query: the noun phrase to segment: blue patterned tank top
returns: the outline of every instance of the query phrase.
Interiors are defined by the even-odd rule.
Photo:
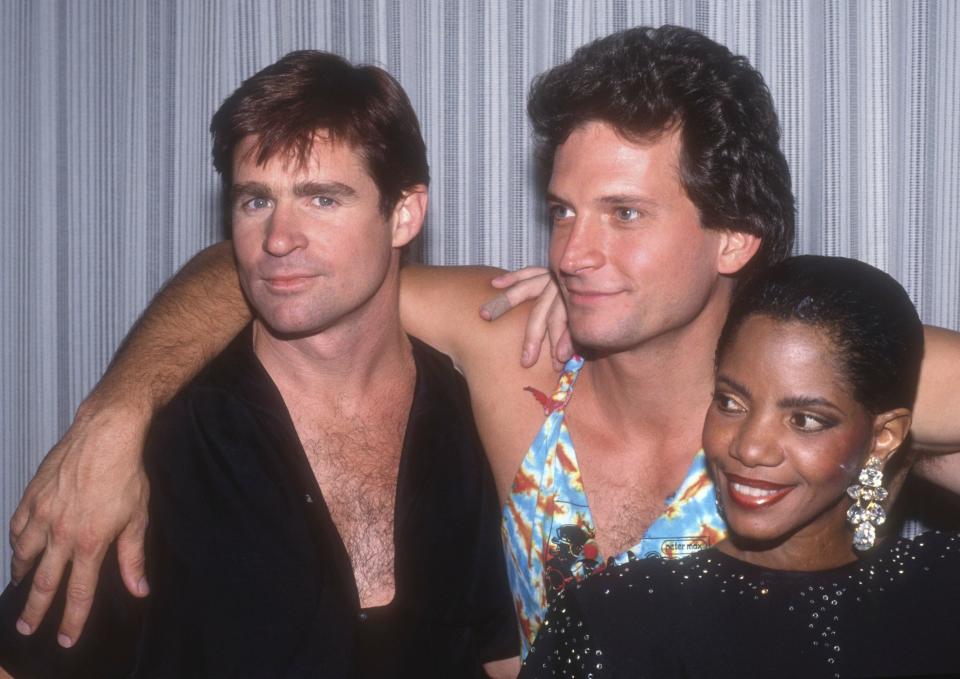
[[[544,406],[547,417],[525,456],[503,509],[502,532],[506,555],[508,576],[520,625],[525,657],[553,599],[567,586],[603,569],[607,565],[642,558],[679,558],[713,545],[725,536],[725,525],[717,513],[714,488],[709,477],[703,452],[698,452],[678,490],[667,499],[664,511],[635,546],[620,554],[604,559],[595,540],[595,530],[572,442],[564,420],[565,408],[573,393],[573,387],[584,360],[576,356],[567,362],[555,393],[549,398],[528,387]]]

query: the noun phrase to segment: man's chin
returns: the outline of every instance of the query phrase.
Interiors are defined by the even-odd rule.
[[[296,340],[314,336],[324,331],[324,325],[287,319],[280,319],[258,316],[255,321],[260,325],[262,330],[277,340],[287,341]]]
[[[571,324],[571,336],[575,349],[578,354],[587,358],[599,358],[629,350],[635,347],[629,339],[610,329],[586,326],[579,328]]]

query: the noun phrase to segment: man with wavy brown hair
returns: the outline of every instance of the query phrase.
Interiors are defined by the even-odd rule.
[[[743,58],[692,29],[668,26],[633,28],[596,40],[534,82],[529,107],[548,181],[546,196],[552,226],[549,279],[556,281],[560,298],[544,302],[565,309],[578,357],[568,363],[558,381],[549,356],[540,357],[540,338],[525,340],[523,367],[514,358],[525,332],[526,314],[512,313],[490,325],[475,310],[490,294],[491,269],[406,267],[402,276],[401,304],[404,327],[451,356],[469,382],[474,413],[503,505],[503,532],[514,599],[524,637],[529,643],[556,593],[613,562],[651,556],[676,557],[712,544],[724,533],[700,453],[703,418],[712,397],[714,349],[739,277],[790,252],[794,228],[794,202],[774,104],[760,74]],[[34,480],[12,523],[18,551],[15,573],[21,573],[47,542],[47,527],[64,521],[40,567],[56,581],[67,558],[98,563],[102,546],[120,532],[126,583],[135,592],[139,578],[136,535],[143,520],[138,439],[153,409],[243,325],[243,307],[227,245],[220,244],[201,254],[158,298],[100,386],[82,408],[77,422]],[[960,378],[960,341],[955,334],[931,329],[913,430],[915,441],[950,452],[960,449],[953,384]],[[69,506],[87,507],[98,495],[96,484],[71,481],[84,474],[93,479],[121,479],[123,506],[91,512],[94,538],[76,550],[78,530]],[[76,635],[86,612],[83,599],[70,603],[62,627]],[[50,600],[43,590],[32,594],[23,619],[35,624]],[[931,468],[942,482],[951,475]]]

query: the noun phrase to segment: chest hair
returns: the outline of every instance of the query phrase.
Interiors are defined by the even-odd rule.
[[[591,511],[597,526],[597,539],[605,556],[613,556],[635,546],[653,523],[664,511],[666,497],[675,489],[666,484],[657,488],[647,479],[638,483],[632,477],[629,483],[623,476],[598,479],[596,474],[590,474],[597,483],[593,484],[594,492],[587,488]]]
[[[393,597],[395,587],[393,530],[397,478],[408,408],[397,408],[390,412],[350,416],[342,415],[324,419],[312,418],[310,422],[297,424],[306,455],[336,527],[350,558],[362,606],[386,605]]]
[[[611,556],[637,545],[652,523],[664,512],[667,497],[674,493],[682,481],[688,468],[696,442],[685,440],[657,444],[650,441],[625,441],[605,428],[593,426],[582,418],[577,418],[572,422],[568,422],[575,445],[578,462],[591,512],[596,525],[597,540],[604,555]]]

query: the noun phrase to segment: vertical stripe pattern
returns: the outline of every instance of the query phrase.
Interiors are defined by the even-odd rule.
[[[927,322],[960,329],[960,49],[960,3],[944,0],[549,0],[0,0],[0,177],[6,187],[0,269],[2,332],[0,431],[0,517],[6,525],[23,488],[45,451],[61,436],[82,396],[92,387],[127,329],[162,282],[194,252],[220,238],[217,179],[209,161],[208,121],[218,104],[245,78],[292,49],[319,48],[385,67],[400,78],[421,118],[434,177],[427,229],[416,254],[425,262],[444,264],[482,263],[508,267],[545,262],[548,235],[542,201],[537,191],[525,102],[530,80],[592,38],[632,25],[672,23],[692,26],[745,55],[763,72],[777,102],[799,207],[798,251],[858,257],[887,270],[905,284]],[[6,580],[10,552],[6,540],[0,542],[0,576]]]

